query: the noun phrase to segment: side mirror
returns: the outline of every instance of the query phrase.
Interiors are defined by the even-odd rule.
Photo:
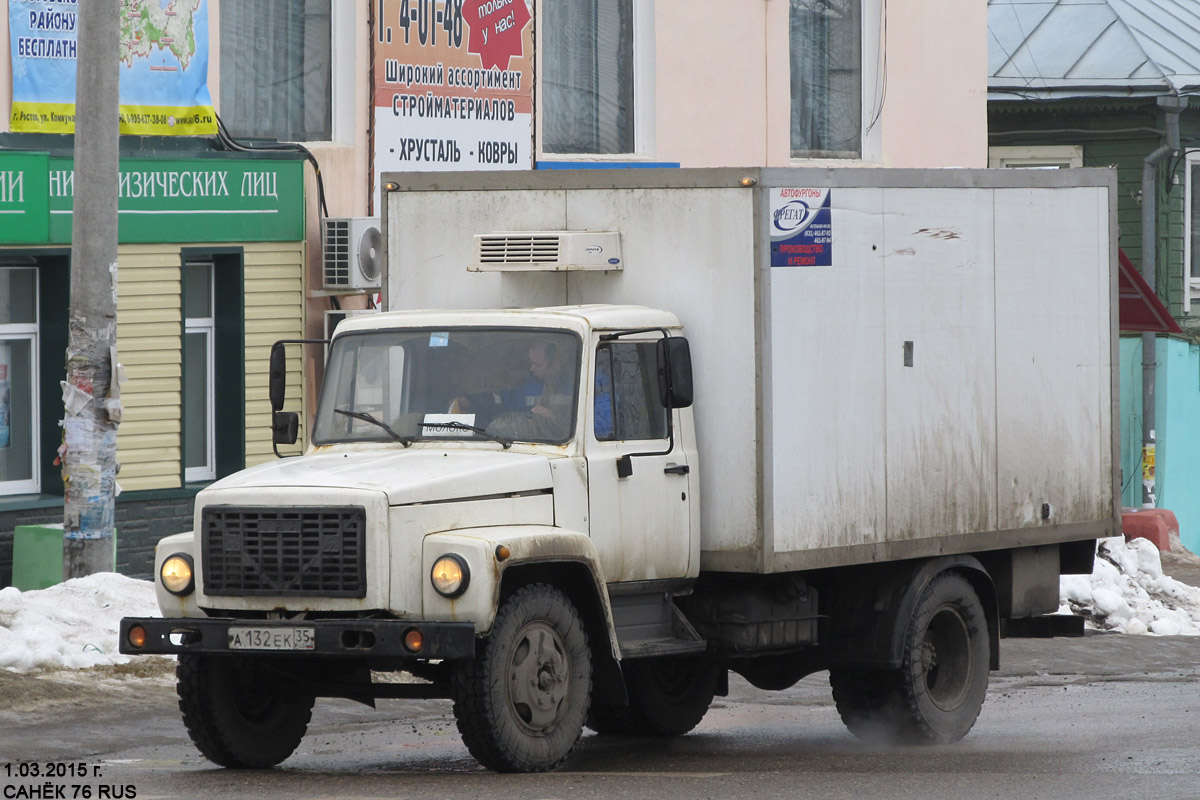
[[[693,382],[689,343],[686,339],[678,337],[668,337],[660,340],[657,345],[657,366],[659,395],[661,404],[666,408],[686,408],[691,406],[693,401]]]
[[[272,412],[278,412],[282,410],[284,402],[286,382],[286,355],[282,342],[277,342],[272,347],[269,360],[269,396]]]
[[[274,411],[272,415],[272,440],[275,445],[288,445],[295,444],[298,438],[299,417],[297,413]]]

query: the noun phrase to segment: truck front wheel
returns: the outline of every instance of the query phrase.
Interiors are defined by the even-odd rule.
[[[305,734],[315,700],[312,694],[301,691],[289,691],[287,682],[257,659],[245,657],[184,654],[179,656],[177,668],[177,692],[185,726],[196,747],[206,758],[223,767],[257,769],[275,766],[292,754]]]
[[[533,584],[517,590],[501,605],[480,656],[456,668],[453,679],[454,711],[460,733],[469,751],[484,766],[502,772],[537,772],[552,769],[566,759],[580,737],[588,709],[591,687],[591,655],[582,619],[570,600],[559,589],[543,584]]]

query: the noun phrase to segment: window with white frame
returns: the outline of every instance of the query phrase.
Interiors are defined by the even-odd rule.
[[[641,143],[651,141],[653,70],[650,43],[653,39],[653,0],[554,0],[542,4],[539,23],[542,94],[541,128],[543,153],[576,155],[629,155],[645,150]]]
[[[790,112],[790,138],[792,158],[860,158],[863,151],[863,0],[790,0],[789,26],[790,78],[791,95]]]
[[[990,168],[1012,168],[1055,169],[1078,168],[1083,167],[1083,148],[1079,145],[1036,145],[1032,146],[993,146],[988,149]]]
[[[40,476],[37,468],[39,419],[38,410],[38,273],[35,267],[13,267],[0,265],[0,495],[34,493],[40,491]]]
[[[189,261],[184,266],[184,289],[183,298],[185,322],[183,351],[182,410],[184,477],[187,482],[214,480],[216,476],[215,396],[215,379],[214,264],[210,261]]]
[[[220,4],[220,114],[234,137],[258,137],[305,142],[333,141],[335,63],[332,59],[335,9],[332,0],[223,0]],[[340,3],[339,15],[356,4]],[[353,56],[347,59],[353,68]]]
[[[1185,259],[1184,280],[1184,312],[1190,314],[1193,302],[1200,302],[1200,151],[1192,151],[1187,153],[1185,165],[1185,220],[1184,255]]]

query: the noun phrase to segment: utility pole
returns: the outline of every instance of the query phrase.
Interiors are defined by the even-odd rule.
[[[78,27],[74,154],[74,185],[69,323],[63,429],[65,445],[62,473],[65,487],[63,579],[112,570],[115,544],[116,432],[120,418],[119,385],[116,380],[117,220],[119,161],[119,15],[122,0],[87,0],[78,4]]]

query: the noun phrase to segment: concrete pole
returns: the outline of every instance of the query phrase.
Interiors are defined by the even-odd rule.
[[[1180,148],[1179,119],[1181,111],[1188,106],[1188,98],[1160,97],[1157,101],[1158,107],[1164,111],[1165,130],[1162,144],[1144,159],[1142,178],[1141,232],[1142,236],[1142,273],[1151,290],[1156,292],[1157,228],[1157,170],[1162,161],[1178,152]],[[1155,391],[1157,366],[1156,353],[1156,334],[1147,332],[1142,334],[1143,377],[1142,392],[1142,422],[1143,446],[1141,464],[1143,471],[1143,508],[1156,508],[1156,404]]]
[[[63,475],[65,490],[64,517],[64,580],[113,569],[115,540],[116,432],[120,417],[119,395],[110,397],[115,381],[119,145],[118,112],[120,0],[85,0],[78,4],[78,27],[70,303],[65,397]]]

